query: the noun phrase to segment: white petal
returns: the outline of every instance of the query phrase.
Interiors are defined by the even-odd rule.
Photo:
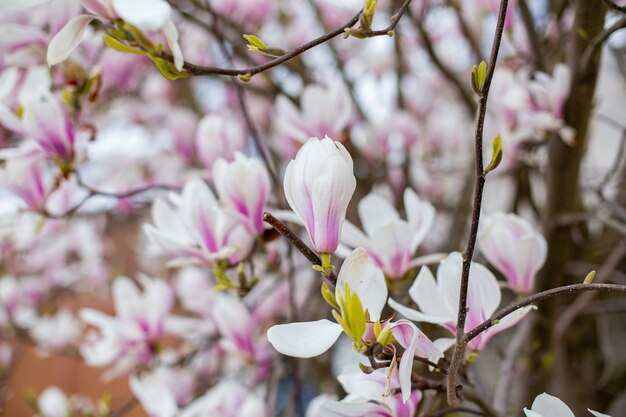
[[[174,65],[177,70],[180,71],[183,69],[184,61],[183,53],[181,48],[179,44],[179,35],[177,29],[170,18],[163,27],[163,33],[165,37],[174,59]]]
[[[596,417],[610,417],[612,416],[602,413],[589,409],[587,410],[594,415]]]
[[[370,236],[372,236],[377,228],[386,223],[391,221],[400,219],[396,209],[383,197],[374,193],[370,193],[361,200],[358,205],[358,212],[365,232]]]
[[[68,22],[55,36],[51,41],[48,47],[47,54],[47,61],[49,66],[55,65],[66,60],[73,50],[81,43],[89,23],[98,17],[91,15],[79,15]]]
[[[51,0],[0,0],[0,8],[21,9],[29,8],[43,4]]]
[[[420,309],[425,315],[433,317],[439,317],[454,321],[456,320],[456,314],[448,305],[444,299],[432,273],[428,267],[422,267],[415,281],[409,290],[409,294],[412,300],[418,305]]]
[[[545,393],[544,393],[537,396],[534,401],[531,409],[543,417],[576,417],[571,410],[563,401],[558,398]]]
[[[167,23],[170,18],[171,8],[167,2],[162,0],[112,0],[113,7],[115,11],[123,20],[144,30],[153,31],[161,30]]]
[[[267,332],[267,336],[269,341],[276,350],[284,355],[303,358],[308,358],[317,356],[328,350],[335,342],[343,330],[341,326],[326,319],[310,322],[293,323],[273,326]]]
[[[388,292],[384,276],[381,270],[370,261],[366,250],[362,248],[357,248],[347,258],[342,266],[338,276],[336,293],[341,294],[343,293],[345,285],[348,284],[352,292],[356,293],[364,308],[369,310],[370,316],[372,320],[378,320],[387,300]]]
[[[405,306],[390,298],[388,301],[389,306],[396,311],[406,318],[413,321],[424,322],[438,324],[442,324],[450,321],[450,319],[445,317],[434,316],[425,314],[418,311]]]

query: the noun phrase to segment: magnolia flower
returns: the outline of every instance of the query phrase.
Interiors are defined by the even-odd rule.
[[[322,415],[330,417],[359,417],[363,416],[398,417],[411,417],[415,415],[418,404],[421,398],[421,392],[417,390],[412,390],[408,401],[404,401],[401,394],[389,395],[389,391],[400,389],[399,371],[395,370],[389,375],[387,369],[378,369],[369,375],[359,371],[340,374],[338,379],[348,396],[340,401],[326,400],[320,406]]]
[[[287,200],[290,206],[303,222],[315,249],[320,253],[332,253],[337,249],[339,241],[339,234],[345,217],[348,204],[356,188],[356,179],[353,173],[353,160],[342,144],[325,137],[324,139],[310,138],[297,154],[296,158],[289,163],[286,170],[284,180],[284,189]]]
[[[307,86],[302,92],[300,101],[301,107],[300,112],[290,100],[283,96],[279,96],[276,102],[276,128],[280,135],[300,143],[305,143],[310,137],[321,137],[328,136],[336,138],[340,137],[351,121],[354,112],[353,103],[347,88],[342,84],[336,84],[325,88],[319,85]]]
[[[2,183],[25,202],[29,209],[36,211],[45,211],[47,198],[52,190],[53,184],[50,178],[45,175],[47,162],[44,154],[38,147],[31,143],[26,142],[18,148],[14,149],[7,149],[0,151],[0,158],[6,163],[2,177]]]
[[[218,193],[222,202],[248,219],[249,227],[252,234],[259,235],[264,231],[263,214],[270,191],[270,180],[267,171],[261,162],[255,158],[249,158],[238,152],[236,152],[234,161],[230,163],[221,158],[217,160],[213,168],[213,179]]]
[[[343,299],[347,290],[356,295],[362,306],[363,311],[367,310],[372,321],[379,320],[387,298],[387,289],[383,274],[368,258],[367,252],[362,248],[357,248],[346,258],[338,276],[335,292],[335,299]],[[343,331],[343,326],[325,319],[316,321],[295,323],[274,326],[268,330],[267,335],[270,342],[276,350],[286,355],[305,358],[318,356],[328,350],[335,342]],[[354,337],[360,339],[365,331],[364,327],[360,335],[355,333]]]
[[[227,352],[236,354],[247,360],[259,362],[266,362],[270,357],[267,344],[259,344],[255,339],[255,335],[257,327],[248,308],[240,298],[222,294],[214,299],[212,314],[212,318],[218,331],[222,337],[220,341],[220,346]]]
[[[437,282],[427,266],[421,269],[415,281],[409,290],[410,297],[418,306],[420,311],[413,310],[400,304],[393,299],[389,299],[389,305],[409,320],[439,324],[454,334],[456,330],[462,261],[461,253],[454,252],[441,262],[437,271]],[[467,303],[468,310],[464,332],[469,331],[488,319],[492,316],[500,304],[501,298],[501,290],[495,277],[486,267],[472,261],[471,265]],[[529,306],[518,310],[514,313],[507,316],[498,323],[480,334],[469,342],[469,347],[476,351],[483,351],[489,340],[496,334],[514,325],[522,319],[535,306]]]
[[[542,393],[536,397],[530,410],[528,408],[524,408],[524,412],[527,417],[575,417],[573,412],[571,410],[563,401],[556,397],[550,395],[546,393]],[[596,417],[610,417],[612,416],[588,409],[588,411]]]
[[[411,262],[417,248],[431,228],[436,212],[430,203],[421,201],[412,189],[406,189],[404,193],[404,202],[408,220],[402,220],[394,207],[382,196],[372,193],[363,198],[359,203],[358,210],[362,225],[367,236],[348,221],[344,222],[341,235],[341,242],[351,247],[364,246],[378,267],[384,271],[387,278],[394,279],[402,279],[412,266]]]
[[[64,165],[68,165],[72,163],[75,157],[75,131],[68,113],[66,109],[60,101],[51,94],[44,94],[40,96],[32,99],[24,105],[24,111],[23,122],[26,135],[34,140],[53,161]]]
[[[165,322],[173,305],[174,297],[168,285],[164,282],[142,277],[140,281],[143,287],[143,294],[131,279],[126,277],[119,277],[114,281],[112,289],[116,315],[110,316],[93,309],[81,309],[80,318],[88,324],[98,328],[100,335],[91,334],[86,344],[82,345],[80,350],[87,363],[93,366],[104,366],[113,365],[112,375],[126,372],[137,365],[146,365],[151,363],[157,351],[157,346],[164,334]]]
[[[198,157],[206,168],[211,172],[214,164],[220,158],[229,161],[233,161],[236,152],[243,150],[246,144],[246,135],[240,120],[232,115],[227,115],[210,114],[203,117],[198,124],[195,139],[195,144]]]
[[[99,20],[106,24],[113,24],[117,19],[122,19],[142,30],[151,31],[162,31],[171,50],[175,67],[178,71],[182,70],[184,62],[182,51],[178,43],[178,32],[171,19],[171,6],[164,0],[82,0],[83,5],[94,14],[82,14],[72,19],[57,33],[48,46],[47,57],[48,64],[52,66],[65,61],[76,47],[81,43],[87,28],[93,20]]]
[[[324,295],[336,309],[332,314],[339,323],[334,323],[326,319],[310,322],[293,323],[273,326],[267,332],[268,339],[276,350],[286,355],[304,358],[317,356],[328,350],[336,341],[341,333],[345,332],[359,350],[364,347],[364,341],[377,342],[385,346],[390,343],[391,335],[404,349],[399,368],[402,397],[406,403],[411,394],[411,374],[414,355],[436,359],[442,356],[441,351],[414,325],[405,319],[392,324],[386,320],[380,321],[380,315],[387,299],[387,289],[383,274],[367,257],[367,252],[362,248],[356,248],[346,259],[339,273],[334,296],[328,294]]]
[[[481,225],[478,241],[479,249],[489,262],[503,274],[514,291],[524,294],[528,294],[532,291],[537,273],[545,263],[547,252],[547,244],[545,238],[540,233],[536,232],[526,220],[512,213],[507,214],[500,212],[485,217]]]
[[[172,205],[162,199],[157,200],[152,207],[152,214],[154,225],[145,225],[144,229],[149,238],[169,257],[175,262],[198,262],[212,264],[225,259],[229,259],[235,262],[247,253],[252,245],[254,236],[248,232],[246,219],[242,216],[230,209],[222,207],[210,189],[203,180],[196,178],[187,182],[183,189],[182,195],[174,195]]]
[[[526,117],[523,123],[527,123],[538,130],[558,131],[563,141],[568,144],[573,144],[575,132],[572,128],[564,125],[565,105],[570,94],[571,82],[571,72],[569,68],[566,64],[559,63],[555,65],[552,76],[541,72],[534,73],[534,80],[528,81],[528,88],[531,98],[532,113]]]

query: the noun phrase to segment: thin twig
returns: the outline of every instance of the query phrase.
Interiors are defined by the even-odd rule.
[[[441,417],[446,415],[450,413],[461,413],[472,414],[482,416],[486,416],[486,413],[467,407],[458,406],[454,407],[450,407],[439,411],[426,413],[424,414],[420,414],[420,417]]]
[[[272,226],[276,231],[282,235],[301,253],[314,265],[322,265],[321,258],[311,249],[293,232],[282,222],[266,211],[263,215],[263,220]],[[336,285],[337,279],[336,275],[332,271],[326,277],[332,285]]]
[[[530,46],[533,52],[536,68],[541,71],[545,72],[545,64],[543,58],[543,54],[540,40],[537,33],[533,16],[529,8],[526,0],[519,0],[518,3],[521,17],[529,39]]]
[[[602,0],[608,7],[614,10],[622,13],[626,13],[626,6],[620,6],[610,0]]]
[[[508,4],[508,0],[501,0],[497,24],[487,71],[479,97],[479,107],[477,116],[474,141],[475,145],[475,157],[476,179],[474,199],[470,232],[464,256],[460,287],[459,304],[456,331],[456,343],[451,362],[447,382],[447,397],[449,405],[457,405],[459,401],[457,393],[457,375],[462,362],[466,346],[463,342],[465,334],[464,330],[467,313],[467,299],[469,284],[471,263],[476,242],[481,211],[483,190],[485,181],[485,174],[483,166],[483,133],[486,114],[488,97],[492,79],[494,74],[501,41],[504,30],[504,26]]]
[[[624,16],[607,29],[599,33],[591,40],[584,53],[581,60],[581,68],[587,68],[595,51],[614,33],[623,28],[626,28],[626,16]]]
[[[521,308],[555,297],[568,294],[572,294],[587,291],[626,292],[626,285],[610,284],[575,284],[551,289],[530,296],[512,304],[498,311],[489,319],[477,326],[466,334],[462,341],[465,345],[480,334],[490,328],[499,323],[502,319]]]

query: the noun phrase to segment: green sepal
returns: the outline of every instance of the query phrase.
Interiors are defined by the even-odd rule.
[[[150,55],[148,56],[154,63],[157,68],[165,78],[173,81],[175,80],[187,78],[190,74],[186,72],[180,72],[175,68],[174,64],[167,60]]]
[[[117,39],[109,35],[103,35],[103,40],[106,45],[111,48],[118,51],[126,53],[141,55],[148,55],[148,53],[142,50],[133,48],[121,42]]]
[[[502,149],[501,136],[498,134],[494,139],[492,143],[492,152],[491,161],[485,169],[483,174],[486,174],[496,169],[500,163],[502,159],[502,154],[503,156]]]
[[[478,65],[474,65],[472,71],[471,76],[471,80],[472,88],[476,94],[481,95],[486,77],[487,69],[487,65],[485,61],[481,61]]]
[[[334,294],[329,288],[326,282],[324,282],[321,287],[321,290],[322,296],[327,303],[332,307],[338,310],[340,310],[339,304],[338,304]]]

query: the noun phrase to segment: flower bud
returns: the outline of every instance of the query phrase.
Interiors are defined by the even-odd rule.
[[[339,233],[345,217],[348,204],[356,188],[356,179],[353,173],[353,160],[342,144],[325,137],[324,139],[312,138],[308,140],[298,153],[295,159],[290,162],[286,170],[284,182],[284,189],[287,200],[293,211],[302,219],[310,238],[317,252],[322,253],[332,253],[337,249],[339,241]]]

